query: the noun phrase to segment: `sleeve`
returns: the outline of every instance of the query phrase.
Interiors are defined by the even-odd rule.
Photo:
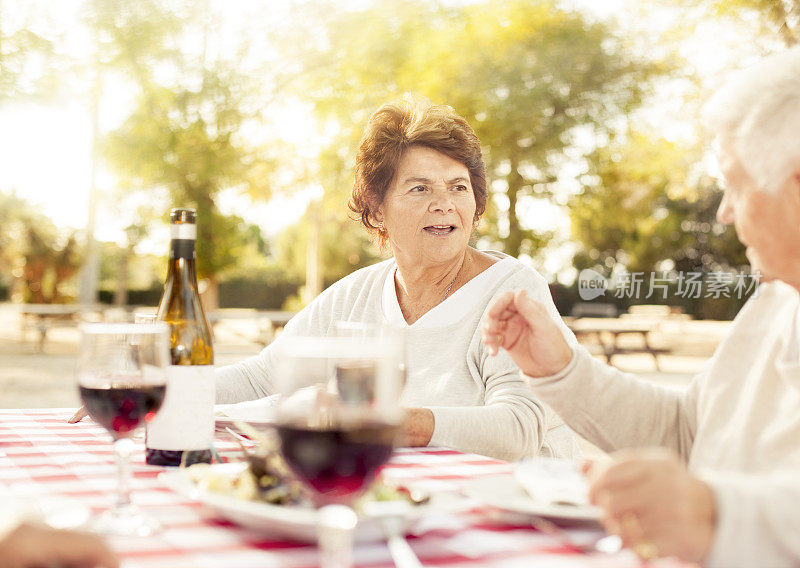
[[[573,430],[607,452],[623,448],[657,446],[669,447],[688,460],[696,429],[696,413],[698,390],[706,371],[696,376],[687,390],[683,392],[656,385],[594,359],[583,346],[573,344],[573,356],[568,366],[554,376],[536,378],[526,377],[536,395],[553,408]]]
[[[535,455],[542,445],[547,429],[547,413],[545,408],[534,396],[531,390],[521,377],[518,369],[504,352],[505,358],[483,356],[481,368],[485,389],[483,405],[476,406],[428,407],[434,415],[434,431],[429,444],[435,446],[443,446],[505,460],[512,461]]]
[[[279,349],[282,339],[296,335],[326,335],[333,317],[330,301],[331,294],[323,293],[288,322],[280,336],[267,346],[258,354],[233,364],[216,368],[215,373],[216,404],[231,404],[264,397],[276,393],[273,381],[275,370],[275,355]]]
[[[492,357],[485,349],[478,329],[470,345],[469,356],[475,363],[470,365],[472,374],[485,385],[483,405],[464,407],[429,407],[434,415],[435,425],[430,445],[440,445],[470,452],[476,452],[496,458],[512,461],[536,455],[540,453],[559,457],[572,458],[580,454],[574,438],[557,415],[536,397],[510,356],[504,350]],[[528,291],[530,297],[544,304],[553,318],[559,323],[569,342],[575,342],[575,338],[562,321],[552,301],[546,281],[536,272],[528,271],[522,283]],[[498,291],[495,296],[505,292],[505,288]]]
[[[800,566],[800,506],[800,467],[767,473],[712,472],[700,473],[700,477],[710,485],[715,495],[717,510],[716,532],[710,553],[703,564],[710,568],[742,568],[756,566]]]

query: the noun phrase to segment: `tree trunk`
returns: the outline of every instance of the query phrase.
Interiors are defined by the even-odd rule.
[[[114,296],[114,305],[117,307],[123,307],[127,305],[128,301],[128,267],[130,254],[127,250],[120,257],[117,268],[117,284]]]
[[[508,213],[508,228],[509,232],[508,236],[505,240],[504,247],[506,253],[516,258],[519,256],[523,241],[521,229],[516,209],[518,198],[518,194],[524,184],[524,177],[518,172],[519,164],[517,156],[510,156],[510,171],[506,178],[508,187],[507,194],[509,200]]]
[[[212,277],[204,279],[205,288],[200,295],[204,310],[207,317],[211,311],[217,310],[219,307],[219,285],[216,279]]]
[[[313,202],[310,206],[311,219],[306,258],[306,281],[303,293],[303,299],[304,304],[308,304],[321,293],[323,284],[321,264],[320,242],[320,209],[321,205]]]
[[[99,189],[97,185],[97,173],[99,162],[99,152],[98,141],[100,136],[99,115],[99,106],[102,88],[102,76],[99,66],[95,66],[95,82],[92,94],[90,111],[92,132],[91,153],[89,197],[86,231],[86,255],[79,282],[79,303],[84,304],[96,304],[98,297],[99,265],[99,251],[95,237],[97,205]]]

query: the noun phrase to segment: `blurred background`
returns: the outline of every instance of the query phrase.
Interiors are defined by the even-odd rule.
[[[797,42],[800,32],[800,0],[354,0],[350,1],[256,0],[0,0],[0,303],[6,351],[28,350],[15,307],[26,304],[80,305],[129,311],[157,304],[166,271],[169,208],[190,205],[198,208],[198,266],[206,309],[297,310],[336,279],[384,257],[347,210],[355,148],[369,115],[380,105],[410,92],[451,106],[471,123],[484,145],[491,197],[477,233],[477,247],[500,250],[524,260],[546,275],[561,313],[570,314],[578,303],[577,271],[589,267],[607,276],[636,271],[666,275],[671,293],[646,299],[646,304],[667,304],[694,320],[730,320],[746,298],[732,293],[688,299],[673,289],[678,272],[733,273],[747,268],[744,253],[733,232],[714,222],[721,193],[710,141],[700,119],[702,104],[730,71]],[[266,343],[262,328],[241,318],[230,337],[247,335],[252,346],[230,352],[233,359]],[[638,300],[624,295],[602,299],[622,312]]]

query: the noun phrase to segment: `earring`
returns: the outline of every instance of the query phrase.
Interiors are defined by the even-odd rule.
[[[379,221],[378,228],[380,232],[384,232],[385,230],[384,223]]]

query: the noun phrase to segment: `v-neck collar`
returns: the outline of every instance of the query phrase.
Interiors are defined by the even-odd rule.
[[[384,317],[389,325],[394,326],[415,329],[421,329],[445,327],[463,319],[473,308],[472,302],[462,301],[469,296],[475,298],[480,297],[491,289],[498,279],[510,272],[515,264],[514,258],[498,251],[481,251],[500,259],[456,290],[444,300],[424,314],[412,324],[407,323],[400,308],[395,287],[396,260],[387,272],[387,276],[384,282],[382,298],[382,309]]]

